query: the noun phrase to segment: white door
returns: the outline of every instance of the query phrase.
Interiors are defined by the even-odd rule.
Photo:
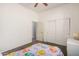
[[[61,19],[63,20],[58,20],[48,21],[44,23],[44,41],[45,41],[58,44],[66,46],[68,35],[69,37],[69,20],[67,19],[65,20]]]
[[[55,35],[56,37],[56,21],[55,20],[53,21],[48,21],[44,23],[44,41],[50,42],[53,43],[56,39]]]
[[[65,47],[67,43],[67,39],[69,35],[69,20],[65,19],[67,20],[56,20],[56,42],[61,45],[65,45]]]

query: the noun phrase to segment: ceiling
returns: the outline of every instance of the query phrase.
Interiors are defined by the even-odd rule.
[[[38,4],[37,7],[34,7],[35,3],[20,3],[20,5],[24,6],[26,8],[32,9],[34,11],[38,12],[42,12],[47,10],[53,8],[63,5],[65,3],[48,3],[48,6],[47,7],[45,6],[41,3]]]

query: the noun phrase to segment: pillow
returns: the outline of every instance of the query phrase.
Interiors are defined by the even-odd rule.
[[[73,32],[73,38],[79,40],[79,32],[75,32],[74,34]]]

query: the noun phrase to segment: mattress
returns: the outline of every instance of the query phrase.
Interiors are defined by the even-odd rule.
[[[37,43],[37,44],[32,45],[28,47],[21,50],[20,50],[13,52],[10,53],[5,56],[64,56],[63,51],[62,53],[61,49],[56,46],[53,46],[41,43]]]

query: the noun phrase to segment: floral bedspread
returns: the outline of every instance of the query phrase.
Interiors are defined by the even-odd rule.
[[[19,50],[15,52],[10,53],[6,56],[64,56],[64,55],[61,50],[61,49],[56,46],[47,45],[47,44],[46,44],[39,43],[35,44],[26,48],[25,48],[21,50]]]

